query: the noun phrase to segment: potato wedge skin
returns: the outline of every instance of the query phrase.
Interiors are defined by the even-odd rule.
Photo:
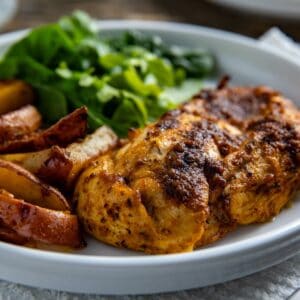
[[[4,154],[0,155],[0,159],[7,160],[17,164],[34,174],[43,181],[55,186],[66,189],[70,189],[73,185],[82,169],[93,159],[99,155],[116,146],[118,142],[118,138],[112,130],[106,126],[102,126],[93,133],[86,136],[82,141],[73,143],[65,148],[54,146],[48,149],[35,152],[10,154]]]
[[[66,150],[58,146],[52,146],[51,148],[35,152],[8,154],[0,155],[0,159],[6,160],[21,166],[22,167],[35,175],[44,182],[52,185],[60,187],[64,187],[71,171],[73,164]]]
[[[85,136],[87,128],[87,109],[84,105],[83,107],[77,109],[72,112],[60,120],[42,133],[41,145],[39,147],[37,142],[37,148],[34,150],[44,149],[50,146],[54,145],[58,145],[63,147],[68,145],[76,140]]]
[[[33,132],[39,128],[41,124],[42,118],[41,114],[37,110],[34,106],[30,105],[26,105],[17,110],[10,112],[0,116],[0,142],[4,142],[7,140],[13,140],[21,137],[25,135]]]
[[[23,237],[18,234],[13,230],[2,225],[1,227],[0,225],[0,240],[3,241],[15,244],[22,245],[23,245],[29,242],[28,238]]]
[[[0,114],[4,114],[17,109],[25,105],[33,103],[35,96],[33,90],[29,85],[22,81],[18,80],[0,80]]]
[[[56,210],[61,210],[63,211],[70,210],[70,207],[67,201],[64,197],[60,192],[49,185],[45,184],[32,174],[26,170],[19,166],[8,161],[0,160],[0,188],[6,190],[14,195],[18,198],[23,199],[30,203],[46,208]]]
[[[77,109],[57,122],[57,123],[53,125],[44,131],[32,134],[19,139],[8,141],[4,143],[0,144],[0,153],[6,153],[27,152],[40,150],[48,148],[54,145],[62,146],[64,147],[85,135],[87,128],[87,107],[82,107]]]
[[[40,160],[40,164],[37,168],[34,174],[43,181],[60,188],[63,190],[67,190],[68,179],[71,173],[73,166],[73,162],[70,158],[66,150],[57,146],[53,146],[48,153],[48,157],[44,161]]]
[[[56,211],[43,208],[27,203],[22,200],[17,199],[12,195],[2,190],[0,193],[0,218],[5,227],[16,233],[16,235],[29,241],[35,241],[53,245],[68,246],[74,248],[79,248],[84,245],[77,216],[72,215],[67,212]],[[8,235],[8,237],[12,237],[12,235]]]

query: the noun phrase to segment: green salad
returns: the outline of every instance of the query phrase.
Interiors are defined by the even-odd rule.
[[[33,30],[25,37],[10,47],[0,62],[0,79],[21,79],[33,86],[38,96],[37,105],[45,121],[50,124],[58,120],[73,109],[84,105],[88,107],[89,127],[93,130],[101,125],[106,124],[113,128],[119,136],[125,136],[129,128],[136,127],[142,127],[161,116],[165,112],[175,107],[198,91],[201,87],[201,79],[211,74],[214,68],[214,60],[211,54],[201,49],[187,49],[166,45],[158,36],[148,36],[138,32],[126,32],[119,36],[111,38],[107,38],[96,31],[94,27],[94,23],[85,13],[77,11],[70,16],[63,17],[56,23],[42,26]]]

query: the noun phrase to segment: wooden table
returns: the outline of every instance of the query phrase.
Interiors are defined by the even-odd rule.
[[[300,41],[300,20],[292,20],[277,19],[264,16],[258,16],[251,14],[242,13],[234,10],[226,9],[203,0],[19,0],[19,9],[16,16],[2,31],[10,31],[27,27],[35,26],[42,23],[55,21],[60,15],[67,14],[76,9],[81,9],[86,11],[96,18],[108,19],[112,18],[125,19],[141,19],[168,20],[198,24],[227,30],[240,33],[254,37],[258,37],[269,28],[276,25],[295,39]]]

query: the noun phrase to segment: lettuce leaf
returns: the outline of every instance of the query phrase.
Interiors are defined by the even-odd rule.
[[[32,85],[38,96],[37,105],[43,116],[45,122],[50,124],[55,122],[74,108],[84,105],[88,107],[90,129],[94,129],[104,124],[111,126],[120,136],[125,136],[131,127],[142,127],[158,118],[165,112],[175,107],[196,92],[202,78],[209,75],[213,72],[215,63],[211,54],[202,50],[184,49],[167,45],[158,37],[145,35],[138,32],[126,32],[122,35],[109,39],[102,37],[96,32],[93,20],[83,12],[78,11],[69,16],[62,17],[57,23],[45,25],[32,30],[29,34],[9,48],[0,61],[0,79],[21,79]],[[197,81],[198,85],[188,83],[192,79]]]

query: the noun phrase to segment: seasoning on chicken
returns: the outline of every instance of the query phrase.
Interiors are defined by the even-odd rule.
[[[278,214],[299,187],[300,183],[300,112],[291,102],[267,87],[243,87],[229,88],[221,84],[219,89],[203,91],[178,109],[168,112],[157,122],[139,130],[132,131],[126,144],[99,157],[80,177],[74,197],[78,203],[77,212],[87,232],[100,240],[112,245],[152,253],[168,253],[190,251],[197,247],[216,241],[240,224],[246,224],[266,221]]]

